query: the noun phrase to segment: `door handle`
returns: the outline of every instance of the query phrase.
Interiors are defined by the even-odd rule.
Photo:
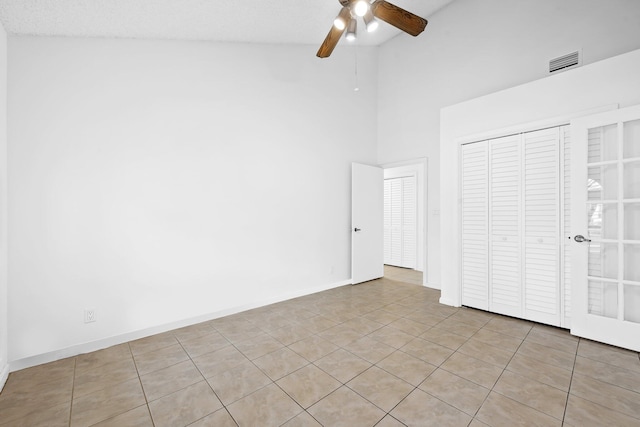
[[[591,239],[588,239],[581,235],[576,235],[574,238],[575,241],[579,243],[586,242],[591,242]]]
[[[354,232],[359,232],[362,230],[359,228],[354,228]]]

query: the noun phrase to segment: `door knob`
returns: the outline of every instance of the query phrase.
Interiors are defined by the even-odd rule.
[[[359,228],[354,228],[354,232],[358,232],[362,230]]]
[[[576,235],[574,238],[575,241],[579,243],[586,242],[591,242],[591,239],[588,239],[581,235]]]

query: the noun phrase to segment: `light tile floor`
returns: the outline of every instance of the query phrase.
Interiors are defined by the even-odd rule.
[[[9,426],[257,426],[516,426],[640,426],[640,361],[636,353],[573,337],[564,330],[475,310],[439,305],[439,291],[386,278],[359,285],[342,287],[253,310],[12,373],[0,398],[0,426]]]
[[[384,265],[384,277],[389,279],[418,285],[422,285],[423,276],[422,272],[410,269],[397,267],[388,265]]]

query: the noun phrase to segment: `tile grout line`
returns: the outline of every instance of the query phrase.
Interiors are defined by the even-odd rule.
[[[323,372],[336,380],[341,384],[341,386],[331,392],[327,395],[323,397],[312,405],[310,407],[316,404],[322,400],[323,399],[332,394],[337,390],[344,386],[355,392],[355,393],[359,395],[356,391],[347,386],[347,383],[344,383],[330,374],[325,371],[320,367],[315,364],[315,362],[309,361],[309,360],[305,358],[305,361],[310,362],[304,366],[312,365],[311,364],[322,371]],[[359,315],[347,320],[342,321],[335,325],[318,332],[319,333],[312,333],[313,336],[316,336],[320,338],[324,339],[326,339],[318,334],[322,333],[324,331],[343,324],[357,318],[361,318],[364,314],[367,314],[372,312],[376,310],[370,310],[363,314]],[[312,414],[308,412],[308,410],[303,407],[291,396],[283,389],[280,386],[277,382],[272,380],[270,386],[272,384],[274,384],[281,390],[299,406],[302,410],[308,414],[315,420],[319,422]],[[367,361],[365,362],[371,363],[367,360],[363,359],[359,356],[354,354],[344,347],[330,341],[334,346],[335,344],[338,348],[331,352],[318,359],[319,360],[332,354],[336,352],[341,349],[348,352],[349,353],[358,358]],[[249,359],[249,361],[253,363],[253,365],[257,368],[262,372],[264,372],[260,367],[255,364],[253,360]],[[371,364],[371,366],[364,371],[355,376],[360,375],[373,367],[376,364]],[[252,394],[268,386],[268,385],[256,390],[249,394]],[[280,342],[283,346],[283,348],[289,348],[289,346],[284,344],[285,343]],[[292,373],[304,368],[304,367],[301,367],[296,370],[286,375],[288,375],[292,374]],[[391,304],[386,304],[384,305],[377,309],[384,309],[382,308]],[[375,331],[375,330],[365,335],[363,335],[363,337],[368,336]],[[264,355],[270,354],[279,350],[275,350],[272,352],[267,353]],[[352,340],[354,341],[350,341],[347,345],[358,340]],[[360,396],[368,402],[370,401],[362,396]],[[297,341],[296,342],[304,340],[305,338],[302,339]],[[385,416],[390,414],[386,413],[385,412]],[[271,336],[272,335],[267,332],[266,333]],[[295,342],[290,344],[290,345],[295,344]],[[376,405],[371,402],[373,405],[377,407]],[[285,423],[289,421],[291,420],[286,420]],[[239,349],[235,349],[239,351],[242,353]],[[400,349],[396,349],[397,352]],[[354,378],[352,378],[348,381],[350,381]],[[259,328],[260,330],[259,326],[255,325]],[[384,325],[380,327],[384,327]],[[275,339],[275,337],[271,337],[273,338]],[[297,417],[299,414],[295,416]],[[252,323],[254,322],[249,321]],[[278,342],[279,340],[276,339]],[[289,349],[292,351],[294,350]],[[271,380],[270,376],[269,379]],[[294,416],[292,419],[295,418]],[[320,315],[322,314],[317,314]]]
[[[187,356],[193,365],[198,371],[202,377],[214,394],[223,407],[220,409],[224,409],[231,418],[236,425],[239,426],[239,424],[228,409],[228,405],[225,404],[220,397],[208,380],[204,374],[195,362],[189,353],[184,347],[181,341],[176,337],[176,339],[187,355]],[[207,322],[215,332],[219,333],[226,341],[238,351],[239,351],[231,341],[230,341],[214,326]],[[218,411],[217,410],[205,415],[199,419],[194,421],[190,425]],[[206,355],[222,349],[228,347],[226,346],[220,349],[207,353],[198,356],[198,357]],[[190,386],[188,386],[180,390],[183,390]]]
[[[250,362],[259,370],[264,373],[271,382],[271,383],[261,387],[253,391],[247,395],[240,398],[230,404],[230,405],[242,399],[263,389],[273,384],[276,386],[284,393],[303,410],[290,419],[286,420],[284,423],[288,422],[292,419],[297,417],[303,412],[308,413],[313,419],[317,421],[315,417],[310,413],[291,396],[274,380],[270,377],[258,366],[253,361],[261,357],[268,355],[280,350],[280,349],[275,350],[267,353],[253,360],[248,358],[241,350],[237,348],[235,344],[227,339],[224,335],[224,333],[216,329],[230,344],[232,346],[246,358]],[[285,376],[289,375],[302,369],[307,366],[312,365],[316,366],[320,370],[323,370],[315,365],[315,362],[310,361],[305,357],[299,354],[293,350],[289,348],[289,345],[286,345],[277,339],[267,332],[263,330],[257,325],[253,322],[249,320],[250,324],[251,323],[257,328],[268,335],[272,338],[279,342],[283,347],[281,348],[287,348],[289,349],[299,356],[305,359],[308,363],[301,367],[291,372]],[[227,405],[223,404],[221,399],[219,399],[225,409],[229,414],[237,425],[239,425],[238,423],[228,409]],[[317,333],[312,332],[309,336],[317,336],[321,338]],[[290,344],[292,345],[307,338],[307,337]],[[339,348],[326,355],[331,354],[342,347],[337,347]],[[332,326],[333,327],[342,323]],[[319,316],[322,314],[316,314]],[[249,339],[245,341],[247,341],[254,338]],[[201,371],[202,376],[204,376]],[[326,397],[324,395],[323,399]],[[324,357],[327,355],[323,356]],[[195,366],[195,361],[194,364]],[[215,389],[214,392],[215,394]],[[216,395],[217,397],[217,392]],[[213,387],[212,388],[213,391]]]
[[[492,386],[489,390],[489,392],[476,412],[473,419],[475,419],[479,412],[486,402],[492,391],[493,392],[496,385],[506,370],[509,364],[513,359],[520,348],[524,343],[529,334],[533,328],[531,328],[522,340],[518,347],[513,353],[509,361],[505,366],[500,374]],[[502,393],[495,391],[497,393],[507,398],[512,399],[507,396],[502,395]],[[524,405],[539,412],[537,409],[533,408],[528,405]]]
[[[130,342],[127,342],[127,347],[132,358],[140,386],[142,390],[145,401],[145,405],[153,426],[155,427],[155,422],[152,415],[150,410],[149,403],[145,390],[143,386],[140,373],[138,369],[137,363],[130,346]],[[121,413],[112,417],[107,418],[107,420],[116,416],[121,415]]]
[[[578,338],[578,343],[576,347],[576,353],[574,359],[574,363],[571,371],[571,375],[569,383],[569,387],[567,393],[567,398],[565,402],[565,405],[562,420],[562,422],[563,426],[565,422],[567,409],[568,405],[568,401],[571,394],[571,390],[573,385],[573,378],[577,361],[579,347],[580,347],[581,338]]]
[[[507,369],[508,366],[518,352],[520,348],[525,342],[527,338],[534,329],[535,327],[535,321],[534,324],[531,328],[527,333],[518,347],[503,370],[501,374],[494,384],[491,390],[492,391],[499,380]],[[518,401],[495,390],[495,392],[509,399],[513,400],[526,406],[540,413],[552,417],[550,418],[558,419],[531,406]],[[562,420],[558,420],[562,423],[564,423],[564,415],[566,412],[567,403],[570,392],[570,386],[566,393],[567,395],[565,402]],[[564,392],[565,391],[556,387],[545,383],[540,383],[548,386]],[[577,346],[576,348],[576,353],[572,356],[574,356],[574,360],[573,364],[574,368],[577,356]],[[543,344],[537,344],[545,347],[554,348]],[[557,366],[552,364],[548,364],[552,366]],[[518,373],[514,373],[517,375],[522,375]],[[573,375],[573,367],[572,369],[572,377]],[[532,381],[540,382],[536,380],[532,380]],[[541,362],[546,364],[546,362]],[[566,352],[564,353],[571,354]]]
[[[384,412],[386,412],[384,417],[375,424],[377,425],[387,416],[389,416],[396,420],[397,420],[391,413],[397,407],[403,402],[413,393],[417,390],[424,391],[419,388],[419,383],[416,387],[401,378],[398,377],[394,374],[388,371],[381,367],[377,366],[377,363],[375,363],[362,373],[358,374],[355,378],[375,366],[376,367],[406,383],[412,386],[413,388],[408,394],[397,403],[388,411],[386,411],[378,406],[373,402],[372,402],[364,396],[363,396],[355,390],[350,387],[346,383],[342,384],[364,399],[372,404],[376,407]],[[422,334],[426,333],[429,330],[443,321],[456,313],[452,313],[433,325],[428,328],[418,336],[410,334],[413,338],[408,342],[399,348],[392,347],[396,350],[391,354],[393,354],[399,351],[409,356],[414,357],[419,360],[425,363],[432,364],[403,351],[402,348],[409,344],[409,343],[414,341],[416,338],[420,338]],[[436,366],[436,368],[423,380],[420,382],[422,383],[432,375],[436,370],[440,368],[440,367],[451,355],[455,353],[455,349],[440,365]],[[426,393],[445,404],[457,410],[459,409],[452,405],[427,392]],[[397,320],[404,319],[412,320],[403,315]],[[408,314],[413,314],[420,309],[417,309]],[[372,335],[371,334],[376,331],[373,331],[366,336]],[[393,321],[386,325],[387,326],[396,321]],[[407,332],[403,331],[402,332],[409,334]],[[405,425],[405,424],[398,420],[402,424]],[[386,358],[380,359],[382,360],[387,359]],[[353,380],[353,378],[350,380],[349,381]],[[391,304],[386,304],[389,305]],[[436,344],[438,343],[433,343]],[[449,347],[444,347],[447,348]],[[460,411],[463,412],[465,411]]]
[[[77,364],[77,357],[74,357],[74,361],[73,374],[72,383],[71,398],[69,410],[69,427],[71,427],[72,416],[75,387],[76,376]]]
[[[231,416],[226,407],[207,379],[204,375],[200,370],[189,353],[184,347],[182,342],[174,333],[173,335],[174,337],[187,356],[189,360],[198,371],[207,385],[211,390],[214,394],[223,407],[229,414]],[[195,384],[190,384],[183,388],[161,397],[155,400],[163,398],[171,394],[184,390],[189,387],[193,386]],[[191,424],[203,419],[216,412],[217,410],[210,413],[206,414],[202,417],[190,423]],[[152,422],[155,423],[152,416]],[[235,421],[232,416],[233,421]],[[212,327],[212,329],[216,329]]]
[[[322,359],[322,358],[334,353],[341,349],[347,352],[360,359],[364,360],[369,363],[371,363],[369,367],[346,382],[342,382],[329,373],[325,371],[320,367],[315,364],[315,362],[309,362],[317,368],[321,370],[325,373],[331,377],[335,379],[341,384],[339,387],[320,399],[316,402],[309,407],[311,407],[331,395],[344,386],[371,404],[375,407],[383,411],[385,415],[374,425],[378,425],[385,417],[389,416],[396,420],[391,413],[394,409],[412,393],[419,387],[406,383],[414,387],[413,389],[390,410],[386,411],[368,399],[364,396],[363,396],[355,390],[348,386],[347,383],[358,377],[374,367],[377,367],[382,370],[393,376],[399,380],[407,383],[403,379],[399,378],[393,374],[377,366],[377,361],[376,363],[372,363],[368,360],[364,359],[348,350],[342,346],[338,346],[338,349],[334,350],[333,352],[329,353],[318,360]],[[384,310],[384,307],[388,306],[392,304],[397,303],[397,300],[395,302],[383,305],[376,309],[371,310],[358,316],[354,318],[361,318],[366,315],[378,310]],[[390,325],[392,323],[396,320],[386,324],[381,324],[382,326],[364,335],[360,339],[368,337],[376,331]],[[399,349],[401,348],[396,348],[392,346],[389,346],[395,349],[392,354],[398,351],[403,351]],[[303,408],[314,420],[319,421],[305,409]],[[385,344],[373,338],[372,339],[381,344]],[[410,342],[417,338],[419,338],[413,335],[413,339]],[[353,342],[358,341],[356,340],[350,342],[346,345],[350,344]],[[400,319],[406,318],[405,316],[401,316]],[[346,323],[347,321],[340,323],[341,324]],[[404,425],[406,425],[399,421],[397,421]],[[415,310],[410,313],[416,312]],[[387,359],[384,357],[382,360]],[[333,343],[331,344],[338,345]],[[392,314],[394,313],[388,312]]]
[[[441,366],[455,354],[457,353],[460,347],[461,347],[469,341],[474,336],[488,324],[494,317],[491,317],[493,318],[488,321],[480,328],[470,336],[466,339],[466,341],[459,346],[458,349],[454,350],[454,351],[450,356],[446,358],[439,367],[438,365],[438,369],[440,369],[440,366]],[[479,411],[486,401],[491,392],[493,388],[493,385],[492,387],[487,394],[480,405],[479,404],[478,408],[472,416],[471,414],[471,420],[469,423],[469,425],[475,420],[477,415]],[[471,382],[481,387],[485,387],[472,381],[466,378],[461,377],[458,375],[452,372],[450,372],[453,375],[458,376],[458,377],[470,382]],[[444,371],[448,372],[450,371],[446,370],[445,368],[442,368]],[[499,376],[498,379],[496,380],[496,384],[499,379]],[[463,323],[466,323],[462,321],[460,321]],[[501,373],[500,377],[502,375]],[[474,325],[469,325],[472,326]],[[495,387],[495,382],[494,385]]]
[[[635,419],[640,420],[640,416],[633,415],[626,413],[607,405],[602,402],[596,401],[588,397],[575,394],[573,394],[575,397],[580,399],[602,407],[613,412]],[[640,395],[640,392],[618,385],[612,382],[597,378],[592,376],[587,373],[581,373],[579,374],[595,381],[604,383],[616,388],[617,388]],[[576,352],[576,363],[577,361],[577,357],[579,357],[620,369],[627,370],[626,368],[616,365],[610,364],[604,361],[586,356],[579,356]],[[603,344],[610,347],[619,348],[605,343],[600,343],[580,337],[579,340],[579,344],[583,342],[593,342],[597,344]],[[571,389],[573,385],[573,380],[574,372],[573,370],[571,380],[569,394],[572,394]],[[581,347],[579,345],[577,351]],[[574,370],[575,368],[575,362],[574,364]]]

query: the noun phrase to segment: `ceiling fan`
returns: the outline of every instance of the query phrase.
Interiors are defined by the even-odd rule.
[[[357,17],[362,17],[364,21],[367,31],[373,31],[378,25],[376,18],[388,23],[409,34],[415,37],[421,33],[425,28],[428,21],[397,6],[384,0],[376,0],[372,2],[369,0],[338,0],[343,6],[332,27],[319,49],[317,53],[317,57],[324,58],[329,57],[337,44],[340,38],[346,30],[347,33],[346,38],[353,41],[356,37]]]

